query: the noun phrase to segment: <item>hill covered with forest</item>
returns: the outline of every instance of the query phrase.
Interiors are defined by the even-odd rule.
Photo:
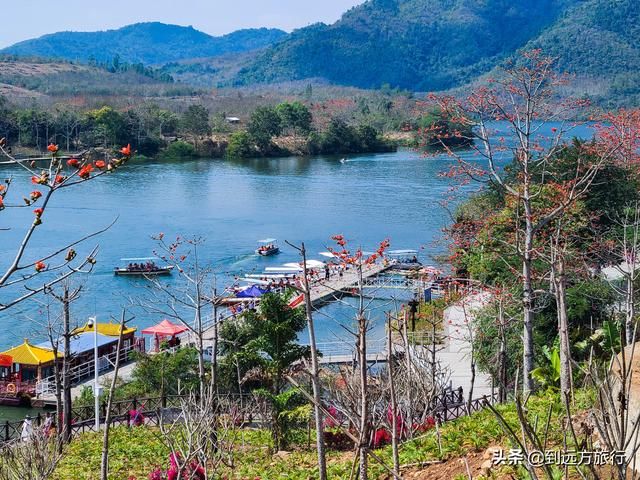
[[[454,88],[473,81],[522,49],[540,47],[550,54],[559,57],[560,67],[579,76],[583,91],[596,97],[622,99],[636,96],[640,90],[636,72],[640,67],[640,3],[635,0],[489,0],[479,2],[475,0],[370,0],[346,13],[333,25],[318,24],[295,31],[287,38],[262,52],[236,76],[236,84],[245,84],[319,78],[335,83],[375,89],[385,84],[416,91],[434,91]]]
[[[119,29],[95,32],[59,32],[24,41],[3,49],[0,53],[24,56],[54,58],[84,62],[95,61],[99,62],[110,61],[116,56],[124,61],[133,63],[156,64],[201,57],[213,57],[225,54],[244,52],[262,48],[272,44],[287,35],[283,30],[262,28],[239,30],[223,36],[215,37],[190,27],[151,22],[133,24]]]

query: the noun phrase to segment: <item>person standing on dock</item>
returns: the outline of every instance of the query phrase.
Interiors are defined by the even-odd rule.
[[[22,442],[29,442],[33,435],[33,426],[31,416],[27,415],[24,420],[22,425],[22,429],[20,437]]]
[[[328,281],[330,278],[330,268],[328,264],[325,264],[324,268],[325,274],[325,281]]]

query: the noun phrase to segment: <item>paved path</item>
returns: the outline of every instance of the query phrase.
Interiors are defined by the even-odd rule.
[[[473,323],[475,312],[488,301],[489,295],[485,293],[479,293],[470,295],[444,310],[444,334],[447,339],[443,350],[437,354],[442,366],[449,369],[451,381],[453,388],[462,386],[466,396],[469,390],[471,382],[471,335],[469,325]],[[491,394],[491,380],[490,375],[480,372],[476,366],[476,372],[473,397],[477,398]]]

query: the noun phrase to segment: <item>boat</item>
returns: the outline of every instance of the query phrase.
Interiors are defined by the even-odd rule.
[[[118,276],[146,276],[169,275],[174,267],[173,265],[159,266],[155,262],[159,259],[156,257],[143,257],[139,258],[124,258],[120,261],[129,262],[126,267],[114,267],[114,274]]]
[[[406,250],[395,250],[389,251],[384,254],[392,260],[392,267],[394,270],[407,271],[416,271],[423,267],[422,263],[418,259],[418,251],[416,250],[404,249]]]
[[[257,254],[263,256],[269,256],[274,255],[279,253],[280,251],[275,238],[265,238],[267,239],[258,240],[259,245],[255,252]]]

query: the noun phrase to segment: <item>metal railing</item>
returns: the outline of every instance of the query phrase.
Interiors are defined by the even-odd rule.
[[[93,359],[84,363],[72,367],[69,372],[72,386],[81,381],[94,375],[95,367],[95,360]],[[39,396],[55,393],[55,374],[41,380],[36,383],[35,393]],[[117,352],[114,351],[98,358],[98,372],[100,375],[112,370],[114,368]],[[121,348],[121,366],[130,361],[128,357],[132,351],[138,351],[136,344]]]

